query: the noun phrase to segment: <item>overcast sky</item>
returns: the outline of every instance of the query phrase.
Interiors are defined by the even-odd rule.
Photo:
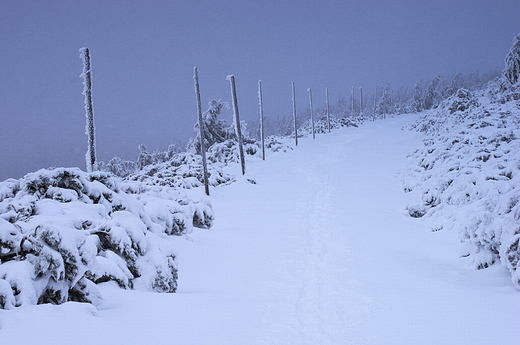
[[[150,150],[163,149],[170,143],[193,136],[193,125],[196,120],[196,106],[193,85],[193,67],[198,66],[204,110],[211,99],[230,101],[228,74],[235,74],[241,118],[252,119],[258,117],[257,82],[262,79],[266,117],[291,114],[291,81],[295,81],[299,108],[307,107],[307,88],[312,87],[316,107],[323,107],[325,87],[329,88],[332,103],[341,95],[348,96],[351,86],[362,86],[368,95],[378,85],[413,86],[416,81],[430,79],[438,74],[446,78],[456,73],[484,72],[503,69],[505,56],[511,46],[513,37],[520,32],[520,0],[271,0],[251,1],[247,0],[119,1],[50,1],[1,0],[0,5],[0,181],[10,177],[20,178],[26,173],[50,166],[78,166],[85,170],[86,137],[79,48],[86,46],[91,49],[94,110],[96,126],[98,159],[106,162],[115,156],[135,160],[138,144],[146,144]],[[223,116],[230,118],[230,110]]]

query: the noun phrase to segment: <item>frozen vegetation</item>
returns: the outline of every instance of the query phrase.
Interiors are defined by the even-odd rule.
[[[32,341],[87,344],[115,339],[117,343],[154,342],[216,344],[464,344],[513,343],[519,307],[520,264],[520,36],[516,36],[503,73],[486,86],[457,74],[447,83],[436,77],[425,86],[417,84],[411,96],[396,102],[388,85],[374,102],[371,116],[368,108],[354,117],[337,106],[331,118],[333,131],[330,135],[324,111],[317,110],[317,122],[302,121],[297,133],[304,139],[296,150],[292,145],[291,131],[267,138],[268,161],[262,161],[260,143],[245,131],[243,139],[251,176],[239,177],[237,139],[232,125],[217,117],[228,104],[213,100],[203,116],[212,197],[207,199],[201,191],[203,177],[198,136],[190,141],[186,151],[148,152],[143,144],[136,162],[113,159],[99,172],[84,172],[76,168],[41,169],[18,180],[10,179],[0,183],[0,310],[2,338],[27,344]],[[151,294],[147,292],[181,292],[177,294]],[[312,140],[312,126],[320,136]],[[61,305],[53,309],[35,304]],[[57,331],[64,335],[56,340]]]
[[[191,201],[181,190],[135,183],[124,182],[108,173],[86,173],[74,168],[42,170],[27,175],[20,180],[8,179],[0,184],[0,308],[11,308],[27,304],[46,303],[60,304],[67,301],[89,302],[98,305],[100,296],[95,284],[114,280],[121,288],[134,288],[164,292],[175,292],[177,288],[177,269],[174,249],[163,240],[166,235],[181,235],[191,232],[193,226],[208,228],[212,225],[214,215],[208,200]]]
[[[496,79],[483,89],[472,92],[461,88],[452,96],[446,99],[435,109],[428,111],[411,128],[424,133],[423,146],[409,156],[409,168],[404,176],[405,190],[417,195],[417,202],[407,206],[411,217],[430,217],[434,219],[433,231],[444,229],[452,229],[458,233],[460,240],[466,244],[461,253],[462,257],[470,257],[475,268],[482,269],[499,262],[508,268],[515,286],[520,289],[520,92],[520,34],[514,39],[512,48],[506,58],[506,67],[501,77]]]
[[[501,262],[510,270],[514,284],[520,289],[519,263],[520,259],[519,243],[520,239],[520,142],[520,105],[518,96],[504,95],[498,91],[495,84],[488,89],[480,92],[471,92],[461,89],[453,96],[442,102],[437,109],[428,112],[411,127],[424,133],[423,147],[415,151],[409,158],[409,168],[404,178],[405,190],[417,194],[417,203],[408,206],[409,214],[414,217],[431,216],[435,221],[432,230],[452,229],[458,233],[461,240],[467,244],[461,255],[471,257],[474,267],[478,269],[486,268],[495,263]]]

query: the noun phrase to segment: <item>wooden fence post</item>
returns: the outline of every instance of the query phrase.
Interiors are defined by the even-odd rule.
[[[242,175],[245,175],[245,160],[243,146],[243,142],[241,132],[241,128],[239,116],[239,111],[237,98],[236,91],[235,79],[234,75],[228,75],[226,79],[230,81],[234,115],[236,133],[239,147],[239,151],[240,159],[241,163]]]
[[[361,86],[360,88],[360,114],[362,117],[363,113],[363,91]]]
[[[200,88],[199,84],[197,67],[194,67],[194,83],[197,102],[198,117],[200,138],[200,146],[203,168],[203,175],[204,179],[205,191],[206,195],[210,195],[209,189],[208,176],[207,166],[206,153],[204,141],[204,126],[202,114],[202,110],[200,92]]]
[[[328,88],[326,88],[326,107],[327,115],[328,131],[330,134],[331,130],[330,114],[329,101],[329,97]]]
[[[258,96],[259,100],[260,116],[260,131],[262,150],[262,159],[265,160],[265,151],[264,122],[263,106],[262,87],[262,83],[260,79],[258,82]]]
[[[353,120],[354,116],[354,86],[352,86],[351,97],[351,117]]]
[[[295,142],[295,146],[299,145],[298,144],[298,140],[297,121],[296,107],[295,92],[295,82],[292,82],[292,92],[293,110],[294,124]]]
[[[86,132],[88,139],[88,146],[86,156],[86,162],[87,172],[92,172],[97,170],[96,150],[95,143],[95,130],[93,109],[92,94],[91,65],[89,48],[85,47],[80,49],[80,56],[83,60],[84,65],[82,75],[84,88],[83,93],[85,97],[84,104],[85,102],[86,128]]]
[[[314,118],[313,109],[312,96],[312,92],[311,88],[308,88],[309,96],[309,100],[311,116],[311,122],[312,138],[315,139],[315,133]]]

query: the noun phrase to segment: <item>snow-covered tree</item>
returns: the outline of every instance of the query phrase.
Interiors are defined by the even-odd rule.
[[[387,84],[383,90],[382,94],[378,101],[376,108],[376,114],[379,116],[385,117],[387,115],[392,113],[392,104],[391,93],[390,84]]]
[[[133,173],[138,169],[138,165],[133,161],[128,160],[124,160],[119,157],[114,157],[107,163],[105,169],[115,175],[123,178]]]
[[[439,75],[432,79],[432,80],[428,85],[425,91],[423,99],[424,101],[424,109],[431,109],[438,105],[438,104],[440,100],[440,94],[438,90],[439,83],[440,83],[441,78]]]
[[[211,100],[209,103],[209,107],[203,114],[203,120],[204,126],[203,130],[204,136],[204,143],[206,150],[215,143],[220,143],[235,136],[233,130],[230,126],[227,121],[218,118],[222,110],[229,108],[229,104],[220,100]],[[190,139],[188,145],[188,151],[200,154],[200,136],[199,125],[198,122],[193,126],[197,137]]]
[[[513,40],[513,44],[510,50],[505,59],[505,68],[503,72],[503,75],[508,82],[512,85],[515,85],[520,79],[520,33]]]
[[[142,169],[144,167],[153,163],[154,163],[153,156],[149,153],[147,148],[145,144],[140,144],[139,146],[138,144],[139,154],[137,160],[137,165],[138,169]]]

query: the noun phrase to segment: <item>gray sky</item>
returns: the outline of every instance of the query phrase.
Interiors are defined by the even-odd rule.
[[[196,119],[196,106],[193,85],[193,67],[198,66],[204,110],[210,100],[221,98],[230,103],[229,74],[235,74],[241,117],[247,120],[258,117],[257,82],[263,80],[265,115],[275,117],[292,113],[291,81],[296,81],[298,108],[307,107],[307,88],[311,86],[316,107],[323,107],[325,87],[329,87],[331,104],[341,95],[348,95],[352,86],[362,86],[370,94],[376,85],[413,86],[416,81],[430,79],[438,74],[447,78],[456,73],[485,72],[502,68],[513,37],[520,32],[520,0],[310,0],[212,1],[197,0],[175,1],[109,1],[51,1],[0,0],[0,181],[10,177],[20,178],[26,173],[49,166],[78,166],[85,169],[86,137],[79,48],[86,46],[91,49],[94,110],[96,125],[98,159],[106,162],[115,156],[133,160],[138,153],[137,144],[145,143],[150,150],[163,149],[170,143],[193,136],[193,125]],[[223,118],[231,118],[229,110]]]

